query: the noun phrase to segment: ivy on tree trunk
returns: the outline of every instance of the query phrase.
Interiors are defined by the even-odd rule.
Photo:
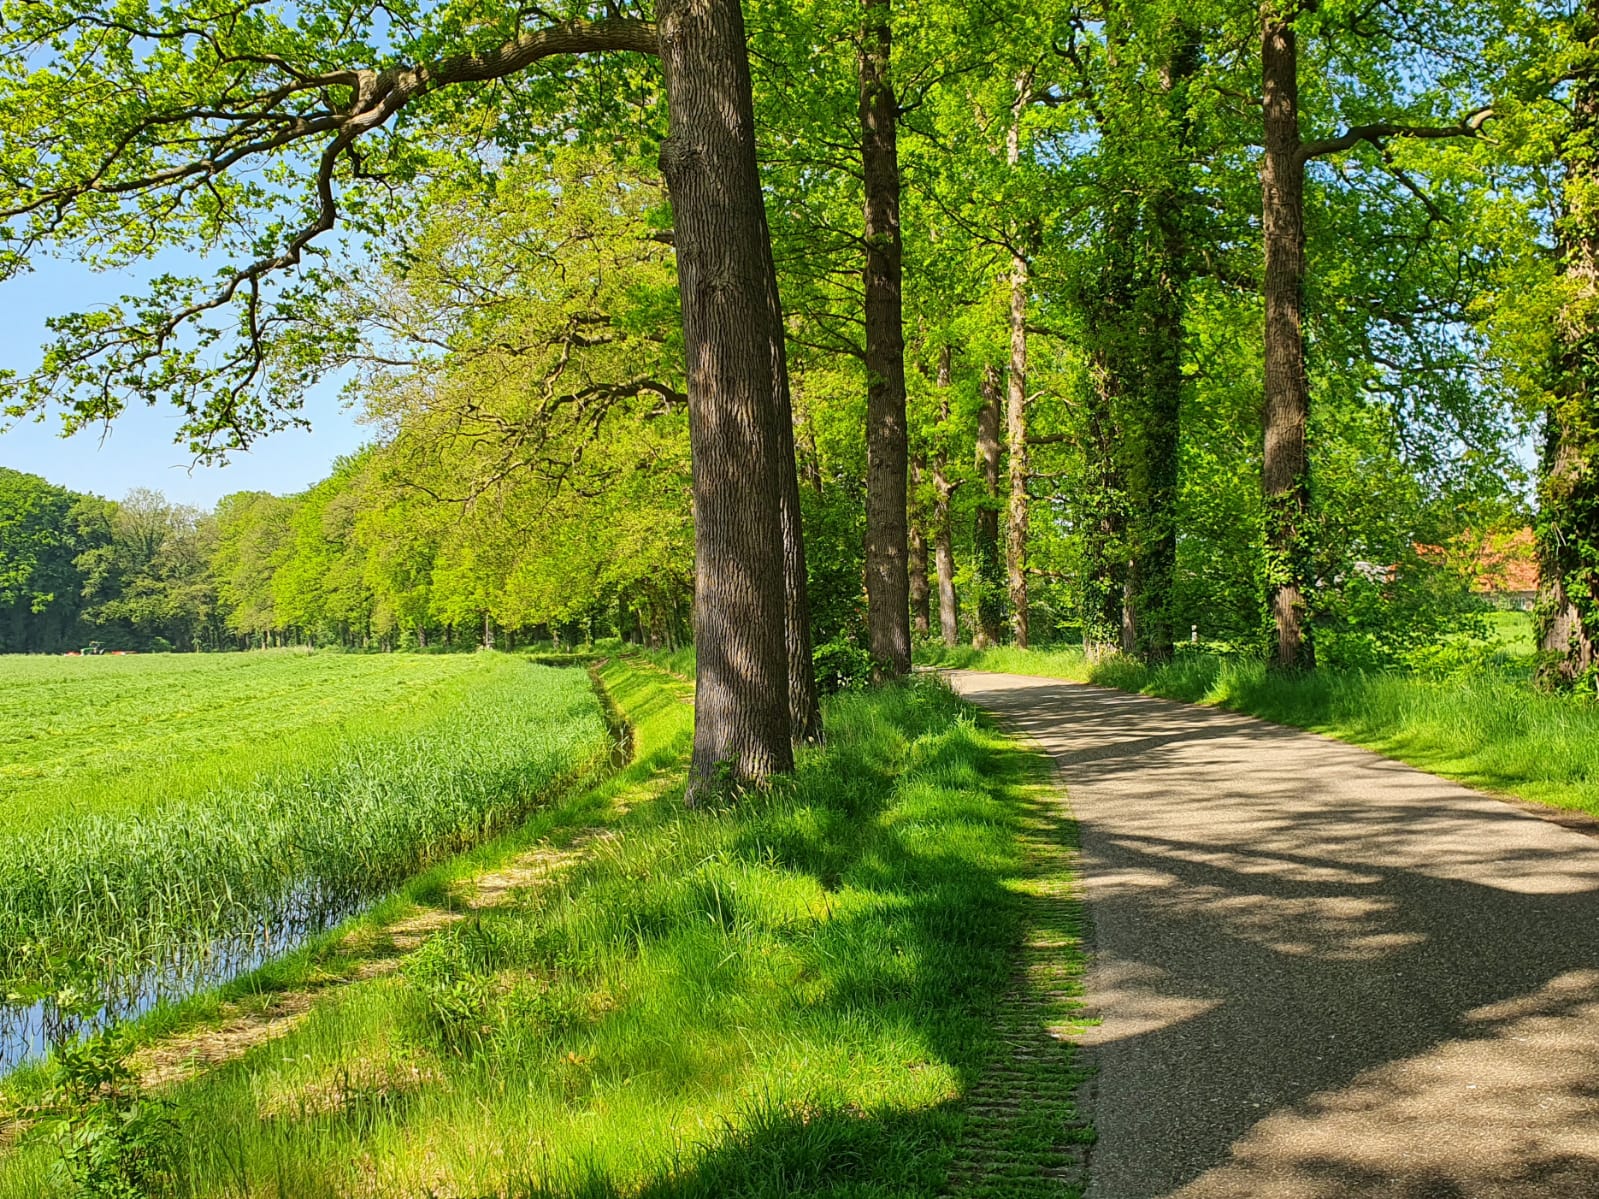
[[[1571,101],[1571,121],[1560,151],[1565,167],[1566,212],[1559,228],[1562,273],[1566,289],[1560,323],[1555,383],[1546,415],[1537,526],[1540,590],[1536,611],[1542,682],[1555,688],[1599,683],[1599,2],[1588,0],[1578,25],[1583,51]]]
[[[884,677],[901,677],[910,671],[907,504],[908,444],[902,303],[902,247],[900,217],[900,176],[897,148],[898,106],[890,78],[892,41],[890,0],[867,0],[859,57],[859,105],[864,193],[864,275],[865,364],[867,375],[867,472],[865,569],[868,604],[868,636],[875,672]]]

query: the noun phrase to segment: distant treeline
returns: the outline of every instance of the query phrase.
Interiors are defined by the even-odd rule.
[[[504,591],[505,578],[488,579],[486,564],[449,535],[462,521],[425,520],[402,505],[362,507],[375,483],[372,454],[342,461],[330,478],[296,497],[246,491],[225,497],[213,511],[170,502],[156,490],[135,489],[119,502],[68,490],[31,474],[0,467],[0,653],[61,653],[96,642],[103,648],[152,652],[244,649],[280,645],[336,645],[352,648],[446,647],[550,639],[569,642],[595,635],[619,635],[642,643],[674,646],[687,640],[690,592],[687,579],[664,571],[627,592],[592,579],[576,603],[543,605],[541,619],[523,619]]]

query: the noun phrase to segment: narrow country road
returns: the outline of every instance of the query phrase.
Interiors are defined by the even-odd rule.
[[[1599,839],[1359,749],[1241,716],[1051,680],[955,671],[955,688],[1045,746],[1058,762],[1082,836],[1082,866],[1095,952],[1087,1001],[1102,1022],[1083,1038],[1097,1066],[1090,1199],[1599,1199]]]

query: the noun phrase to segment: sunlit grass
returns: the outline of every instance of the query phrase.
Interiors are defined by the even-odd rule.
[[[1045,777],[1040,761],[985,728],[945,689],[925,682],[831,701],[828,748],[806,752],[793,778],[722,811],[686,811],[680,798],[692,717],[687,685],[660,671],[612,661],[602,676],[636,736],[637,761],[600,791],[616,830],[555,884],[448,928],[406,959],[396,974],[347,985],[288,1036],[172,1091],[184,1143],[183,1170],[191,1195],[587,1195],[936,1195],[942,1188],[965,1122],[960,1099],[1001,1046],[993,1012],[1013,977],[1027,910],[1020,831],[1025,808]],[[51,1195],[48,1146],[31,1140],[0,1160],[0,1197]]]

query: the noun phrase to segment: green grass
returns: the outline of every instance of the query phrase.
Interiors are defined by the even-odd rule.
[[[1319,670],[1304,676],[1281,676],[1267,672],[1262,664],[1206,654],[1182,654],[1170,665],[1155,670],[1120,658],[1090,666],[1080,651],[948,650],[940,648],[918,652],[925,664],[1000,671],[1089,682],[1194,703],[1209,704],[1329,735],[1484,790],[1599,815],[1599,705],[1588,697],[1552,695],[1536,690],[1520,672],[1482,668],[1461,670],[1442,678],[1402,673]],[[1511,633],[1521,622],[1504,621]]]
[[[34,773],[11,804],[0,843],[0,991],[33,998],[78,993],[130,1002],[148,992],[152,974],[171,974],[168,991],[215,970],[205,953],[219,941],[248,958],[268,939],[344,914],[440,859],[474,844],[525,815],[542,797],[589,774],[608,754],[612,740],[587,678],[581,671],[546,669],[500,655],[383,659],[333,655],[263,654],[200,660],[172,657],[6,661],[7,737],[16,742],[19,713],[37,713],[32,725],[54,730],[49,747],[33,754]],[[122,766],[121,740],[123,724],[148,730],[131,766]],[[85,779],[81,795],[72,793],[73,769]]]
[[[1524,657],[1533,655],[1536,650],[1532,613],[1518,610],[1493,610],[1482,615],[1487,631],[1486,641],[1489,645],[1503,650],[1512,655]]]
[[[989,729],[943,688],[927,682],[829,701],[829,747],[805,752],[795,776],[726,810],[685,811],[680,794],[692,717],[687,685],[660,671],[612,660],[601,671],[612,698],[634,729],[636,762],[595,794],[614,826],[566,876],[427,940],[393,975],[345,985],[290,1034],[169,1092],[181,1133],[184,1194],[288,1196],[461,1194],[611,1196],[939,1195],[953,1167],[975,1194],[988,1184],[963,1147],[973,1089],[989,1100],[1008,1037],[1039,1038],[1043,1023],[1062,1020],[1080,963],[1073,903],[1063,889],[1071,830],[1045,801],[1045,764]],[[1057,1084],[1025,1103],[1000,1088],[998,1107],[1015,1102],[1006,1161],[1027,1194],[1069,1133],[1074,1067],[1061,1043],[1046,1037]],[[53,1148],[35,1135],[0,1159],[0,1199],[60,1194],[48,1173]],[[1023,944],[1043,924],[1059,992],[1013,1004]]]
[[[0,821],[8,830],[83,814],[158,810],[173,798],[256,777],[269,768],[324,760],[353,734],[423,727],[506,665],[494,655],[356,655],[298,650],[241,653],[86,657],[0,656]]]

